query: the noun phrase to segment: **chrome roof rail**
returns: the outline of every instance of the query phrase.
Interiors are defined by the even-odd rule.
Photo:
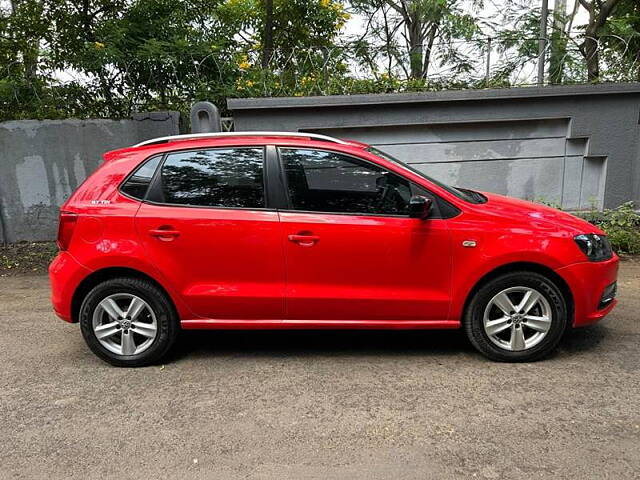
[[[206,133],[188,134],[160,137],[140,142],[132,147],[138,147],[177,140],[183,140],[203,138],[245,137],[248,136],[289,137],[296,137],[307,138],[347,145],[348,142],[329,136],[319,134],[299,132],[282,132],[260,131],[249,131],[247,132],[226,132]]]

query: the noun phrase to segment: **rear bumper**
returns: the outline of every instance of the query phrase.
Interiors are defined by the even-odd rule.
[[[90,273],[90,270],[78,263],[70,253],[64,251],[59,253],[49,266],[49,276],[51,288],[51,299],[54,311],[58,317],[65,321],[69,322],[73,322],[71,308],[73,295],[80,282]]]
[[[574,303],[574,318],[573,323],[574,327],[586,326],[597,322],[603,318],[613,309],[617,302],[614,298],[605,305],[600,304],[607,287],[616,282],[619,263],[618,257],[614,254],[612,259],[601,262],[582,262],[563,267],[555,271],[567,282],[573,295]]]

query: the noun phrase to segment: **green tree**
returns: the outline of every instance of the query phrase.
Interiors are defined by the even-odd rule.
[[[235,30],[240,41],[240,46],[247,50],[251,50],[261,53],[260,58],[273,58],[274,63],[269,63],[269,67],[274,68],[298,49],[304,57],[309,49],[332,48],[340,31],[349,17],[341,2],[333,0],[233,0],[224,3],[218,10],[221,19]],[[268,65],[261,61],[263,68]]]
[[[233,0],[223,3],[217,12],[223,22],[234,30],[238,39],[237,49],[241,52],[236,59],[241,73],[236,80],[234,96],[274,95],[294,95],[326,93],[329,71],[336,82],[345,69],[342,52],[336,45],[339,33],[349,17],[341,2],[333,0],[274,0],[270,2],[262,0]]]
[[[89,75],[97,77],[99,84],[98,91],[105,101],[104,105],[110,115],[117,114],[114,76],[109,70],[107,65],[98,61],[92,51],[102,48],[104,44],[99,41],[99,33],[105,23],[111,22],[119,17],[126,6],[126,0],[43,0],[48,7],[50,20],[53,26],[49,33],[47,40],[51,59],[54,68],[62,70],[72,70],[84,75]]]
[[[459,39],[471,40],[480,30],[477,19],[462,10],[462,0],[352,0],[351,4],[355,11],[367,18],[367,28],[365,34],[360,38],[360,42],[365,41],[366,48],[374,48],[381,43],[388,56],[387,69],[391,71],[391,57],[409,78],[423,80],[427,78],[434,59],[434,45],[438,39],[444,48],[439,57],[459,67],[464,67],[465,59],[459,55],[460,51],[453,46],[452,41]]]
[[[586,9],[589,15],[588,23],[585,27],[583,40],[579,47],[582,54],[586,61],[588,81],[593,82],[600,80],[600,66],[599,62],[600,54],[600,38],[609,16],[613,14],[614,10],[621,0],[580,0],[581,5]]]
[[[606,64],[612,65],[608,68],[608,76],[614,80],[628,81],[633,80],[640,81],[640,2],[633,0],[622,0],[610,16],[608,21],[603,27],[603,54]]]
[[[634,59],[638,50],[634,40],[637,31],[633,24],[639,4],[636,0],[574,0],[571,5],[565,0],[559,0],[555,2],[556,10],[552,12],[552,18],[550,36],[550,51],[548,72],[549,83],[556,84],[571,82],[595,82],[605,80],[630,80],[629,72],[637,63]],[[499,28],[496,33],[499,45],[503,52],[510,52],[509,60],[501,65],[502,74],[508,75],[524,65],[537,60],[537,32],[540,19],[540,7],[530,7],[529,2],[517,0],[507,5],[505,18],[509,28]],[[577,24],[579,9],[587,9],[588,19],[586,24]],[[604,57],[607,62],[600,62]]]
[[[40,0],[14,0],[9,3],[0,4],[0,72],[0,118],[7,118],[4,112],[24,110],[24,106],[38,102],[49,96],[51,92],[47,89],[50,79],[45,75],[41,74],[40,68],[47,63],[48,59],[42,55],[41,46],[45,41],[50,29],[46,7]]]
[[[262,57],[262,68],[264,69],[268,68],[271,58],[273,50],[273,36],[274,30],[273,19],[274,15],[273,6],[273,0],[265,0],[264,7],[265,12],[264,31],[263,35],[264,43]]]
[[[104,22],[96,29],[94,41],[85,44],[82,59],[84,69],[98,75],[109,75],[111,88],[126,103],[120,107],[129,112],[136,105],[142,104],[152,108],[166,108],[187,103],[197,96],[203,85],[215,80],[220,88],[229,81],[228,72],[224,73],[230,61],[221,54],[232,45],[233,34],[216,19],[215,10],[219,2],[156,0],[137,0],[119,16]],[[215,56],[218,61],[205,61]]]
[[[562,84],[564,79],[564,69],[565,63],[569,54],[567,47],[571,37],[571,34],[575,19],[580,6],[579,0],[573,0],[573,5],[569,11],[567,11],[567,0],[556,0],[552,15],[552,20],[550,38],[549,79],[549,83],[554,84]]]

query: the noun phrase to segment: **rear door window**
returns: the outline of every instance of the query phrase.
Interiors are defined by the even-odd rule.
[[[194,151],[169,153],[162,167],[160,176],[162,203],[191,206],[256,209],[265,207],[264,171],[264,149],[260,147],[244,148],[205,149]]]

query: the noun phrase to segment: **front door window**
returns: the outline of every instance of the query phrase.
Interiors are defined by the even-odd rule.
[[[282,148],[280,154],[286,175],[291,206],[292,210],[314,212],[362,214],[367,215],[408,215],[408,207],[412,192],[412,186],[409,181],[380,167],[359,159],[339,153],[318,150]]]

